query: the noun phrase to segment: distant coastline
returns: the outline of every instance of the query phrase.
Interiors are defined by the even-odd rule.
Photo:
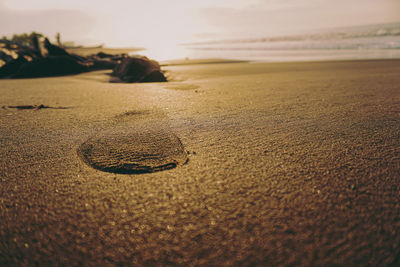
[[[96,54],[100,52],[106,53],[107,54],[111,54],[115,55],[120,54],[127,54],[135,52],[137,52],[145,50],[146,49],[138,47],[118,48],[110,48],[99,46],[92,46],[88,47],[84,46],[81,46],[77,47],[69,47],[65,49],[70,53],[77,54],[83,56],[87,56],[92,54]]]

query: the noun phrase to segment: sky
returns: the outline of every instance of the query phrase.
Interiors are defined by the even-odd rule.
[[[180,43],[237,38],[252,38],[301,33],[318,29],[360,25],[393,22],[400,22],[400,0],[167,0],[83,0],[0,0],[0,34],[9,36],[15,33],[38,31],[54,39],[55,33],[60,32],[63,41],[75,41],[75,43],[89,45],[104,44],[109,47],[129,47],[166,48]]]

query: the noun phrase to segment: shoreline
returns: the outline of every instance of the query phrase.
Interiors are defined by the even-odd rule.
[[[385,59],[400,58],[400,49],[364,49],[357,49],[351,50],[347,49],[327,49],[311,50],[313,49],[299,50],[255,50],[211,50],[199,51],[185,50],[176,52],[173,57],[170,55],[160,55],[155,52],[145,50],[141,52],[148,57],[153,57],[158,60],[162,61],[170,59],[175,59],[179,57],[183,58],[187,57],[192,59],[217,58],[222,58],[234,60],[254,61],[275,62],[300,61],[312,61],[316,60],[320,61],[329,60],[340,60],[363,59]]]
[[[243,63],[258,63],[263,64],[267,63],[274,64],[290,64],[305,63],[303,64],[312,63],[320,63],[343,62],[368,62],[389,61],[387,62],[394,61],[400,61],[400,58],[379,58],[367,59],[369,58],[363,59],[332,59],[310,60],[288,61],[274,61],[252,60],[241,60],[222,58],[206,58],[202,59],[176,59],[170,60],[160,61],[160,66],[164,67],[169,66],[192,65],[215,64],[220,64]]]
[[[141,55],[146,56],[151,59],[156,60],[162,64],[180,64],[188,59],[191,61],[206,63],[233,62],[296,62],[312,62],[316,61],[320,62],[331,61],[347,61],[370,60],[396,60],[400,59],[400,49],[322,49],[274,50],[261,50],[256,53],[251,50],[243,50],[243,55],[232,53],[222,50],[210,50],[214,52],[210,54],[197,55],[190,50],[184,50],[172,57],[160,56],[159,54],[145,48],[138,48],[134,47],[130,48],[99,48],[84,47],[80,48],[68,48],[67,51],[85,56],[102,52],[110,54],[128,54],[132,56],[137,55]]]

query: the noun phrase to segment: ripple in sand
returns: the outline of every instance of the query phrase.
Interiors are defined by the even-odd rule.
[[[123,124],[102,132],[88,140],[79,147],[78,153],[86,163],[96,169],[108,172],[132,174],[145,173],[150,173],[170,169],[183,164],[187,161],[187,155],[181,142],[178,137],[174,135],[172,131],[166,127],[157,125],[139,125]]]
[[[54,107],[48,106],[41,104],[39,105],[27,105],[9,106],[4,106],[1,108],[6,109],[10,109],[27,110],[32,110],[49,109],[70,109],[67,107]]]
[[[164,86],[164,88],[172,90],[194,90],[199,88],[199,86],[194,84],[171,84],[173,85]]]

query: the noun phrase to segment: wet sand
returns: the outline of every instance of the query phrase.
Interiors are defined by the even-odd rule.
[[[400,60],[377,60],[371,61],[281,63],[231,63],[166,66],[171,82],[143,84],[111,84],[106,71],[63,77],[0,81],[0,215],[0,265],[186,265],[200,266],[233,265],[256,266],[398,265],[400,259]],[[99,135],[108,137],[106,144],[116,144],[112,137],[114,128],[116,140],[124,130],[136,132],[152,128],[152,134],[142,135],[149,144],[159,124],[168,135],[179,137],[189,161],[175,168],[146,174],[120,174],[98,170],[86,163],[79,154],[81,145]],[[30,106],[34,108],[18,110],[17,106]],[[162,150],[164,140],[155,142]],[[41,105],[55,108],[35,108]]]

